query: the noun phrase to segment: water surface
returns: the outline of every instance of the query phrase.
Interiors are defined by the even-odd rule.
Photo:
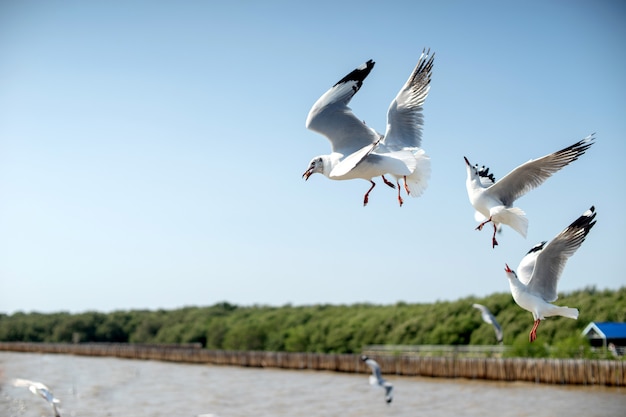
[[[44,401],[23,388],[12,387],[12,378],[24,378],[44,382],[61,401],[62,416],[94,417],[98,416],[149,417],[208,416],[221,417],[388,416],[408,417],[419,416],[445,417],[460,416],[493,417],[520,416],[544,417],[565,416],[626,416],[626,390],[620,388],[546,385],[527,383],[489,382],[474,380],[386,376],[394,385],[394,401],[389,405],[385,403],[383,390],[369,385],[367,375],[313,371],[303,371],[169,363],[164,362],[64,355],[0,352],[0,417],[15,417],[53,416],[51,409]]]

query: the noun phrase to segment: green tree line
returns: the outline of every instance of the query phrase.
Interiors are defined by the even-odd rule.
[[[561,347],[565,350],[583,346],[586,341],[579,334],[590,321],[626,321],[626,287],[616,290],[599,290],[589,288],[560,295],[557,304],[578,308],[581,312],[578,321],[554,316],[543,321],[539,328],[537,341],[530,346],[528,342],[528,333],[532,325],[532,315],[515,304],[509,293],[496,293],[484,298],[469,297],[458,300],[423,304],[397,303],[392,305],[358,304],[349,305],[271,306],[239,306],[224,302],[206,307],[188,307],[172,310],[137,310],[109,312],[57,313],[18,312],[10,315],[0,314],[0,341],[49,342],[66,342],[169,343],[199,343],[208,349],[336,353],[359,353],[364,346],[375,344],[414,345],[492,345],[496,343],[494,332],[490,325],[482,321],[479,311],[472,307],[473,302],[487,306],[496,317],[504,330],[504,344],[525,349],[521,354],[541,356],[548,345],[552,351]]]

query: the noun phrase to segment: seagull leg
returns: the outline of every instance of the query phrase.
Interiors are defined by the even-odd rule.
[[[363,205],[365,206],[367,205],[369,200],[368,198],[369,194],[373,189],[376,185],[371,179],[370,181],[372,185],[369,189],[364,196],[364,198]]]
[[[390,187],[394,189],[397,187],[391,182],[384,177],[384,175],[381,175],[382,178],[385,184]]]
[[[492,248],[495,248],[496,245],[498,245],[498,243],[496,239],[497,226],[496,226],[495,222],[493,222],[494,232],[493,231],[492,242]]]
[[[538,327],[540,323],[540,319],[536,319],[529,335],[529,341],[532,343],[536,338],[536,332]]]
[[[481,231],[484,225],[492,221],[491,217],[488,217],[490,218],[481,223],[477,226],[475,230],[477,230]]]
[[[397,187],[391,182],[384,177],[384,175],[381,175],[382,178],[385,184],[390,187],[394,189]],[[403,205],[403,201],[400,195],[400,186],[398,182],[398,200],[401,207]]]
[[[399,180],[397,180],[398,192],[398,201],[401,208],[403,204],[403,200],[401,196],[401,188],[399,182]]]
[[[408,187],[406,180],[406,176],[404,176],[404,187],[407,194],[408,195],[410,195],[410,189]]]

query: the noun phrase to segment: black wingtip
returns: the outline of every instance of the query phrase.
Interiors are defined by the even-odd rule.
[[[483,165],[482,168],[478,169],[477,172],[480,177],[488,178],[492,183],[495,183],[496,182],[495,175],[494,177],[493,173],[489,173],[489,168]]]
[[[584,235],[585,237],[596,223],[595,219],[596,215],[595,206],[592,205],[589,210],[585,211],[582,215],[569,225],[568,228],[573,229],[584,229]]]
[[[351,81],[355,81],[357,84],[357,90],[360,88],[365,78],[368,76],[375,64],[375,62],[371,59],[362,65],[351,72],[335,84],[335,86],[344,83]]]
[[[542,241],[531,248],[527,253],[527,255],[531,253],[543,250],[544,246],[546,245],[547,241]]]
[[[572,145],[571,145],[556,152],[555,155],[570,156],[571,159],[568,164],[576,160],[586,152],[595,142],[595,133],[593,133],[588,136]]]
[[[425,47],[420,58],[425,58],[425,60],[423,64],[424,68],[423,71],[425,72],[429,72],[429,74],[432,70],[433,65],[435,56],[435,52],[431,52],[430,48],[426,49]]]

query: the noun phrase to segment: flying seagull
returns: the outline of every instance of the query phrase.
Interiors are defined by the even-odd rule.
[[[549,243],[542,242],[532,247],[519,264],[517,273],[511,269],[505,263],[505,271],[508,278],[511,292],[516,303],[524,309],[532,313],[534,321],[529,337],[530,343],[536,339],[536,332],[541,320],[551,316],[561,316],[573,319],[578,319],[578,309],[553,305],[551,303],[557,300],[557,284],[567,261],[582,244],[595,222],[595,208],[593,206],[560,233]]]
[[[374,360],[365,355],[362,355],[361,358],[370,368],[373,374],[369,376],[369,381],[371,385],[378,385],[385,389],[385,401],[391,404],[392,398],[393,385],[382,377],[380,367],[378,363]]]
[[[32,393],[41,397],[50,404],[54,412],[54,417],[61,417],[60,413],[58,410],[57,406],[60,402],[50,391],[48,387],[42,383],[28,380],[24,379],[13,379],[13,385],[17,387],[25,387],[29,389]]]
[[[306,181],[313,173],[321,173],[332,180],[364,179],[370,181],[371,186],[364,196],[363,204],[367,205],[370,193],[375,186],[373,178],[381,176],[385,184],[393,188],[397,187],[383,175],[390,174],[395,177],[398,188],[398,201],[401,207],[403,202],[400,192],[399,178],[404,178],[404,187],[407,194],[417,198],[426,188],[430,173],[430,159],[421,148],[423,120],[422,106],[429,92],[434,56],[429,50],[422,53],[415,68],[406,82],[388,108],[386,133],[382,135],[354,115],[348,104],[361,87],[364,81],[374,66],[374,61],[369,60],[345,76],[318,99],[309,112],[306,122],[307,128],[323,135],[330,141],[332,154],[314,157],[303,175]]]
[[[497,321],[495,317],[488,308],[483,305],[479,304],[473,304],[473,307],[477,309],[481,312],[481,316],[484,322],[492,325],[494,329],[498,343],[502,343],[503,339],[503,334],[502,329],[500,325]]]
[[[534,160],[530,160],[514,169],[501,179],[498,182],[488,168],[476,165],[472,166],[468,159],[464,157],[467,171],[466,186],[470,202],[474,208],[484,219],[475,229],[481,230],[486,223],[492,222],[494,229],[492,240],[492,248],[498,244],[495,235],[499,224],[507,224],[526,238],[528,222],[524,212],[520,208],[511,206],[516,200],[531,190],[539,186],[553,174],[577,159],[593,144],[594,133],[578,142],[561,150]]]

